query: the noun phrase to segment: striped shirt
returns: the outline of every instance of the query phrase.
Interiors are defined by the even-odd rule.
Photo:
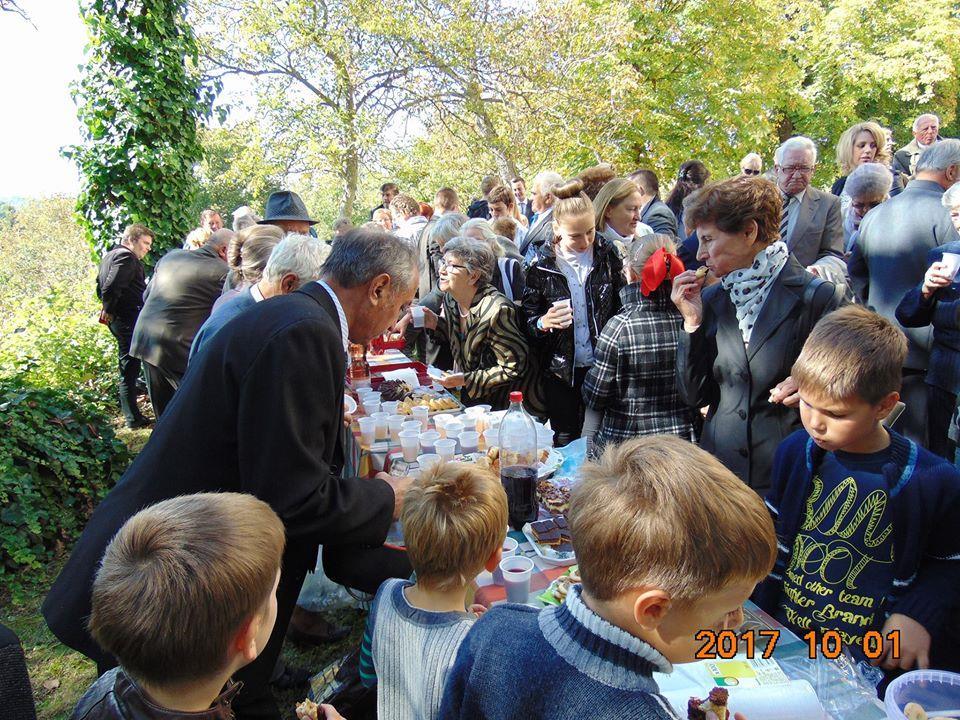
[[[476,619],[474,615],[464,612],[433,612],[413,607],[406,599],[404,590],[414,584],[408,580],[391,579],[382,584],[371,608],[361,647],[360,664],[361,682],[368,687],[377,686],[377,715],[380,720],[408,719],[429,720],[437,716],[446,681],[461,642]]]

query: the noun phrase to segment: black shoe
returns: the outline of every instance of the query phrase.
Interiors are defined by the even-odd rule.
[[[300,606],[296,606],[292,615],[287,634],[289,638],[299,643],[318,645],[338,642],[348,636],[351,628],[336,626],[317,613],[306,610]]]
[[[270,684],[281,690],[290,690],[302,686],[306,686],[313,673],[306,669],[284,664],[282,671],[270,680]]]
[[[140,429],[152,426],[154,424],[154,420],[146,417],[140,417],[133,421],[125,423],[128,429]]]

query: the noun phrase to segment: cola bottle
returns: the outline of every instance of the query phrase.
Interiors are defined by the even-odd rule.
[[[536,520],[539,506],[537,491],[538,459],[536,426],[534,420],[523,407],[523,396],[521,392],[515,391],[510,394],[510,406],[500,425],[499,434],[499,456],[501,481],[507,494],[509,521],[513,529],[520,530],[525,523]]]

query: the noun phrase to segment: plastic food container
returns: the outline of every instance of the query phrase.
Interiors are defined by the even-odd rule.
[[[915,702],[922,706],[929,717],[946,714],[952,710],[955,714],[960,707],[960,674],[935,670],[915,670],[896,678],[888,687],[885,696],[885,709],[888,717],[892,720],[905,720],[903,709],[909,702]]]

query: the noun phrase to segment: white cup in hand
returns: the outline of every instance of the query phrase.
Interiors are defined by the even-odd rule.
[[[424,328],[424,307],[417,305],[410,306],[410,309],[414,328]]]
[[[946,267],[943,273],[955,280],[960,269],[960,254],[954,253],[943,253],[942,260]]]
[[[552,307],[557,311],[558,319],[563,325],[565,327],[570,325],[573,320],[573,313],[570,299],[562,299],[552,303]]]

